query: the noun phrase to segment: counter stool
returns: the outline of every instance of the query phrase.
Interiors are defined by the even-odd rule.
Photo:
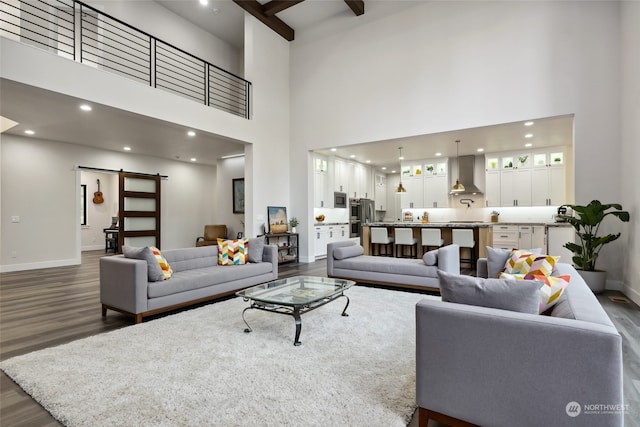
[[[388,232],[386,227],[370,227],[371,239],[371,254],[375,256],[374,250],[377,245],[378,247],[378,255],[380,255],[380,245],[384,245],[385,251],[385,256],[393,256],[393,245],[394,239],[388,236]],[[389,247],[391,247],[391,253],[389,253]]]
[[[394,228],[395,244],[395,249],[396,257],[404,257],[404,246],[410,246],[410,258],[416,258],[417,252],[417,239],[413,237],[413,230],[410,228]],[[414,249],[415,247],[416,254],[414,254]]]
[[[472,229],[452,229],[452,243],[460,246],[460,252],[462,253],[463,248],[469,248],[469,258],[464,258],[460,257],[460,263],[469,263],[471,269],[475,269],[475,242]]]
[[[432,247],[438,248],[444,245],[444,241],[441,236],[441,230],[438,228],[421,228],[421,244],[424,252],[428,251]]]

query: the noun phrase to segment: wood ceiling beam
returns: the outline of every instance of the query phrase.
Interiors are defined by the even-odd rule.
[[[281,20],[275,16],[269,16],[264,13],[261,4],[255,0],[233,0],[236,4],[255,17],[278,34],[280,35],[288,41],[294,41],[294,30]]]
[[[347,5],[349,6],[356,16],[359,16],[364,14],[365,10],[364,0],[344,0]]]
[[[265,15],[269,16],[273,16],[278,13],[304,1],[305,0],[273,0],[262,5],[262,11]]]

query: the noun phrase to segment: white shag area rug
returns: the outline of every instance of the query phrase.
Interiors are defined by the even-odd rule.
[[[348,318],[341,316],[346,300],[341,298],[302,316],[301,346],[293,347],[295,328],[292,316],[249,310],[245,315],[254,332],[245,333],[241,313],[248,303],[236,298],[7,360],[0,364],[0,368],[56,418],[67,426],[379,426],[407,426],[415,409],[415,303],[424,298],[439,298],[413,293],[355,286],[344,293],[349,296]]]

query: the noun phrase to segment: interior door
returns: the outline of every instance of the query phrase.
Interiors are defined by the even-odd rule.
[[[160,175],[153,175],[141,174],[119,171],[119,234],[118,251],[120,253],[123,245],[139,247],[150,246],[161,248],[160,233],[160,185],[161,179]]]

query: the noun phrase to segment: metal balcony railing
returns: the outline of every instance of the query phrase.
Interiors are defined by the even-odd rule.
[[[113,72],[149,85],[233,114],[249,119],[251,83],[246,80],[150,35],[79,1],[69,0],[0,0],[0,35],[8,38],[39,47],[84,64]]]

